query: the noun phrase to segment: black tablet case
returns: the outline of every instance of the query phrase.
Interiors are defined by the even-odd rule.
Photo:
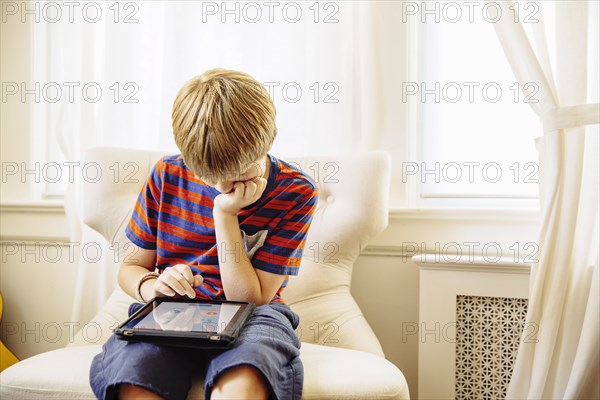
[[[173,298],[164,297],[152,299],[113,331],[118,339],[130,341],[142,341],[171,346],[214,349],[223,349],[230,348],[235,343],[242,329],[255,309],[255,303],[241,302],[209,300],[192,300],[184,298]],[[208,304],[220,304],[224,303],[244,305],[236,314],[233,319],[235,323],[219,333],[213,332],[199,332],[164,330],[136,329],[131,328],[152,310],[156,301],[163,302],[198,302]]]

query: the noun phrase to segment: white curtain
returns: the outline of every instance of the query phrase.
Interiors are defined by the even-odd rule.
[[[386,117],[381,104],[395,89],[373,78],[381,75],[381,68],[396,68],[382,61],[390,58],[389,49],[394,47],[404,28],[396,23],[401,6],[388,2],[188,2],[148,1],[144,2],[84,2],[75,10],[73,23],[64,17],[57,23],[46,24],[46,53],[40,56],[48,65],[48,79],[57,82],[77,82],[75,100],[51,105],[48,118],[66,161],[81,163],[86,148],[102,145],[176,152],[170,125],[171,106],[177,91],[184,82],[208,69],[217,67],[244,70],[268,87],[277,109],[278,137],[272,151],[275,155],[286,156],[345,153],[382,148],[382,136],[396,130],[398,126],[381,126]],[[93,317],[110,294],[116,282],[114,251],[106,247],[102,238],[81,223],[81,211],[78,206],[81,193],[76,182],[67,188],[65,207],[71,226],[71,240],[80,247],[93,241],[102,248],[102,258],[79,262],[72,320],[84,323]],[[77,95],[87,85],[86,97]],[[394,58],[398,68],[402,67],[400,58]]]
[[[537,140],[540,168],[540,193],[542,224],[540,233],[538,262],[532,265],[529,305],[526,323],[527,334],[520,345],[507,398],[512,399],[586,399],[600,398],[599,367],[599,280],[598,276],[599,160],[599,135],[600,107],[598,100],[599,9],[597,1],[564,1],[536,2],[537,12],[528,24],[519,22],[514,11],[520,9],[509,0],[493,1],[501,5],[503,18],[495,24],[496,32],[517,79],[522,86],[531,81],[539,86],[538,102],[531,104],[543,125],[543,136]],[[524,28],[531,28],[529,38]]]

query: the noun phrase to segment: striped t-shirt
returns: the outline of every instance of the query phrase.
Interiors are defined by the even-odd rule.
[[[126,236],[140,248],[157,250],[156,267],[161,270],[180,263],[189,265],[194,274],[201,274],[204,279],[203,284],[195,289],[198,297],[206,299],[225,299],[220,274],[213,215],[213,200],[220,192],[202,181],[185,165],[180,155],[163,157],[153,168],[136,202],[132,217],[126,229]],[[247,251],[255,268],[276,274],[286,275],[286,279],[271,301],[282,302],[280,295],[288,280],[288,275],[297,275],[307,233],[317,201],[317,189],[311,178],[300,170],[281,160],[269,155],[271,163],[265,191],[258,201],[240,210],[238,218],[246,249],[226,249],[225,256],[236,257],[235,251]]]

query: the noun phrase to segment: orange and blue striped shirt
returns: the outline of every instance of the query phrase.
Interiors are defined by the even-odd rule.
[[[180,263],[189,265],[193,273],[203,275],[204,282],[196,291],[198,297],[206,299],[225,299],[220,274],[213,215],[213,200],[220,192],[200,180],[184,163],[181,155],[165,156],[155,164],[138,198],[131,219],[126,229],[126,236],[140,248],[157,250],[156,267],[161,270]],[[266,189],[257,202],[242,209],[237,215],[244,239],[257,239],[261,246],[250,253],[253,267],[270,273],[286,275],[286,279],[271,301],[282,302],[281,293],[287,284],[288,276],[298,274],[306,237],[317,202],[317,189],[313,180],[299,169],[269,154],[271,163]]]

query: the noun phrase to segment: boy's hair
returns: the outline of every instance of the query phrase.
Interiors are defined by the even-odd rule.
[[[261,157],[265,156],[273,143],[277,132],[275,124],[275,107],[263,85],[246,73],[221,69],[212,69],[188,81],[179,91],[173,104],[172,123],[175,141],[181,152],[186,165],[200,178],[213,182],[233,179],[246,170]]]

